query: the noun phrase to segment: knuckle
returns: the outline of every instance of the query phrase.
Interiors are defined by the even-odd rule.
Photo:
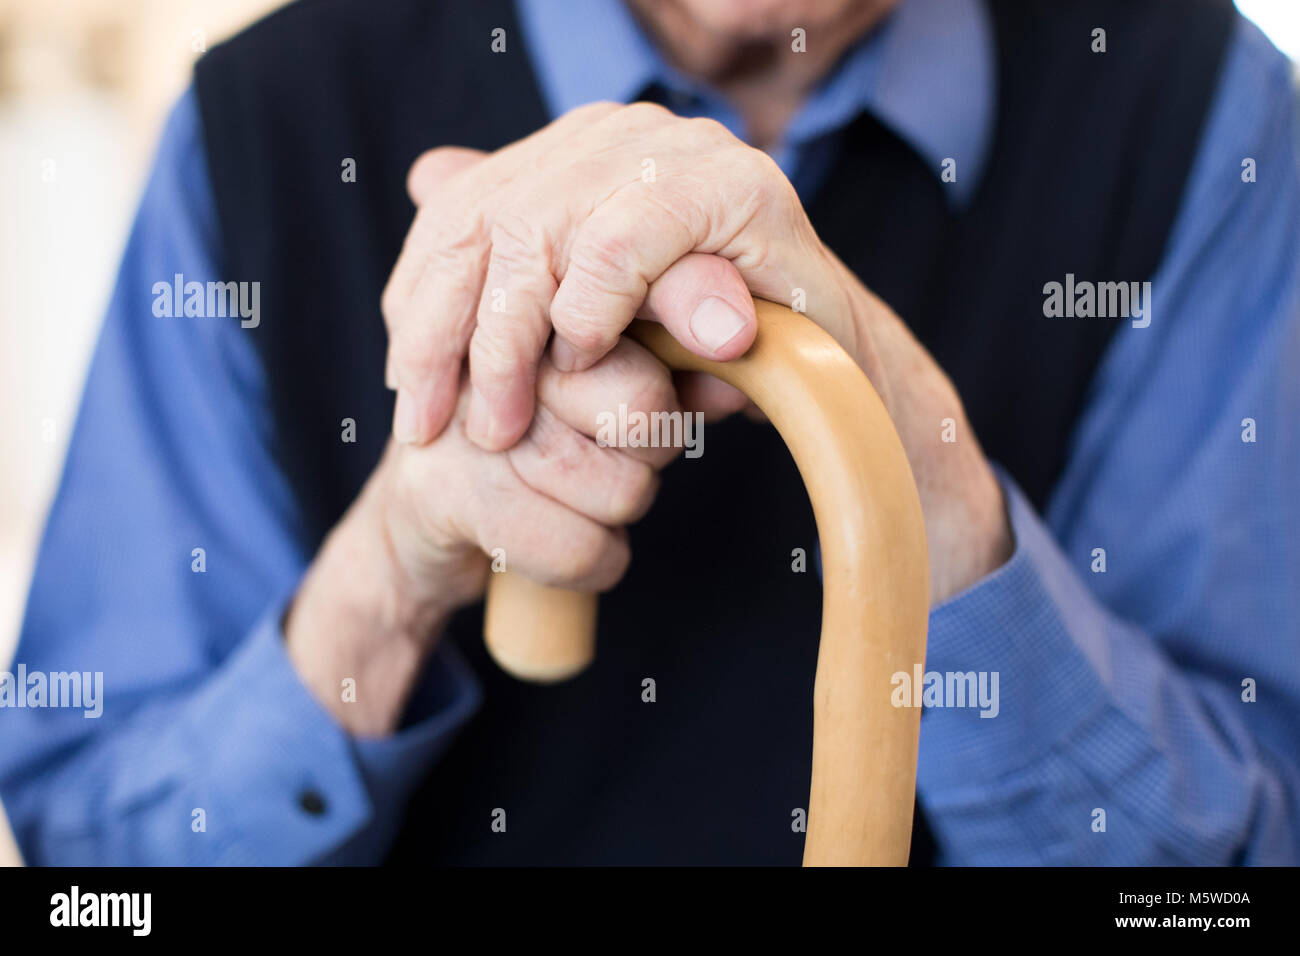
[[[508,460],[504,462],[497,460],[488,461],[471,476],[464,474],[464,480],[473,486],[473,493],[470,497],[471,503],[482,503],[486,506],[476,509],[473,516],[481,526],[497,522],[511,503],[518,499],[524,482]],[[481,532],[495,529],[480,527]],[[418,490],[427,495],[427,487]],[[450,469],[463,473],[462,469]]]
[[[736,141],[736,138],[727,127],[720,122],[710,117],[693,117],[683,121],[691,136],[699,142],[708,143],[714,143]]]
[[[619,118],[634,126],[638,127],[658,124],[670,119],[677,120],[676,115],[666,108],[659,104],[646,101],[639,101],[623,107],[618,114]]]
[[[579,350],[585,353],[603,352],[617,334],[583,316],[579,308],[553,308],[552,316],[556,330],[562,337]]]
[[[515,207],[504,211],[495,218],[490,230],[491,258],[488,271],[492,281],[503,281],[518,271],[543,273],[550,278],[550,241],[543,230],[536,226],[538,217],[531,215],[522,208]]]
[[[677,405],[676,393],[672,382],[670,373],[666,367],[648,368],[642,366],[632,370],[637,377],[638,383],[629,406],[629,410],[651,413],[659,411],[673,411]]]
[[[562,121],[579,122],[600,119],[624,109],[624,104],[613,101],[596,101],[573,108],[561,116]]]
[[[501,210],[494,216],[490,232],[494,252],[498,246],[512,249],[532,249],[541,245],[540,231],[534,225],[537,218],[522,206],[513,205]]]
[[[552,318],[556,327],[569,338],[591,333],[599,342],[608,342],[621,329],[605,330],[612,312],[623,311],[631,315],[643,302],[648,286],[635,266],[630,243],[624,236],[593,236],[579,243],[572,254],[552,307]]]
[[[610,504],[610,515],[612,523],[622,525],[631,523],[642,517],[652,504],[658,485],[658,477],[649,465],[637,462],[634,468],[629,468],[626,476],[615,484]]]
[[[386,326],[391,334],[398,324],[400,316],[404,309],[405,300],[391,278],[381,293],[380,304],[380,309]]]
[[[774,159],[762,151],[750,149],[750,173],[754,186],[755,199],[769,210],[783,216],[794,210],[803,210],[794,187]],[[801,212],[799,219],[804,218]]]
[[[620,311],[632,315],[645,298],[646,284],[632,266],[627,241],[618,236],[583,244],[574,251],[551,307],[551,319],[556,330],[581,349],[604,349],[611,345],[622,330],[614,317]],[[610,300],[621,300],[620,306]]]
[[[718,217],[712,208],[712,198],[702,197],[694,189],[682,189],[677,183],[670,188],[645,192],[638,198],[644,205],[642,213],[645,224],[653,223],[654,230],[673,240],[684,254],[692,250],[700,239],[708,234],[711,222]]]
[[[592,527],[584,527],[566,538],[567,544],[556,557],[555,562],[558,576],[565,581],[581,581],[599,576],[607,551],[605,538],[607,533],[600,528]]]
[[[784,195],[789,183],[780,168],[770,156],[761,150],[745,147],[741,153],[740,167],[747,183],[760,192],[764,197],[769,199]]]
[[[574,441],[570,432],[546,408],[539,408],[527,435],[538,463],[545,467],[548,472],[563,482],[584,474],[586,470],[586,463],[582,445]]]
[[[588,226],[575,244],[570,257],[569,270],[577,270],[580,276],[604,284],[617,284],[617,279],[627,275],[634,263],[633,255],[636,245],[632,238],[624,232],[605,228],[592,228],[590,219]]]
[[[440,216],[430,224],[427,237],[423,239],[423,269],[426,273],[444,269],[464,268],[480,263],[486,250],[485,229],[481,214],[474,213],[463,216]]]
[[[439,369],[441,357],[430,335],[407,332],[398,335],[394,342],[393,355],[395,367],[407,376],[420,380],[429,378]]]
[[[437,376],[444,374],[456,374],[454,370],[460,363],[460,355],[448,346],[445,335],[428,322],[408,322],[399,328],[391,343],[391,353],[394,367],[403,383],[429,382]]]
[[[471,374],[480,380],[483,376],[493,380],[515,380],[525,373],[527,365],[512,336],[496,325],[480,324],[476,329],[470,341],[469,359]]]

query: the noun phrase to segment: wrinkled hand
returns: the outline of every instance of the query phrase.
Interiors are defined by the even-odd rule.
[[[395,728],[410,691],[452,611],[482,596],[493,555],[506,569],[554,586],[590,591],[608,590],[621,578],[630,560],[625,526],[648,509],[658,485],[658,471],[682,450],[662,447],[606,447],[596,442],[600,414],[626,404],[630,413],[676,412],[679,407],[669,371],[642,346],[626,338],[587,371],[563,372],[544,360],[537,378],[537,412],[522,439],[505,452],[487,452],[468,440],[464,429],[469,402],[468,382],[462,387],[452,419],[436,440],[422,447],[392,442],[362,492],[316,556],[286,616],[284,628],[289,656],[304,682],[349,732],[381,735]],[[340,681],[349,677],[362,689],[351,703],[340,699]]]
[[[486,556],[500,549],[508,568],[541,583],[587,591],[607,591],[622,577],[630,557],[624,528],[648,510],[658,486],[657,472],[682,451],[664,447],[607,447],[597,442],[599,416],[626,404],[630,413],[678,412],[679,408],[669,371],[641,345],[625,338],[589,370],[564,373],[544,358],[537,379],[537,410],[523,438],[504,452],[487,452],[468,440],[465,430],[470,400],[466,384],[450,426],[428,446],[391,445],[386,530],[399,566],[413,590],[425,585],[445,594],[447,580],[467,579],[473,583],[455,602],[464,604],[480,596]]]
[[[930,547],[933,601],[948,597],[998,566],[1010,552],[1010,535],[999,488],[947,377],[903,325],[818,239],[790,183],[771,159],[711,120],[680,118],[655,105],[595,104],[571,112],[533,135],[490,155],[457,148],[434,149],[416,160],[407,181],[418,211],[381,302],[390,337],[388,383],[399,391],[393,431],[401,442],[418,445],[437,437],[454,411],[463,360],[468,355],[470,390],[464,428],[469,439],[487,450],[510,448],[527,431],[534,414],[537,369],[552,333],[551,362],[562,371],[588,368],[613,348],[635,316],[661,322],[686,349],[724,362],[745,353],[756,331],[751,295],[786,304],[801,300],[802,309],[835,337],[873,381],[901,434],[921,495]],[[697,382],[700,402],[737,403],[725,385]],[[944,419],[956,422],[957,442],[941,442]]]

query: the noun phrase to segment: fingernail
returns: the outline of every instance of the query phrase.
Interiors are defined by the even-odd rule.
[[[715,354],[745,329],[747,323],[745,318],[725,301],[717,297],[708,297],[698,305],[690,320],[690,330],[699,343]]]
[[[577,369],[579,356],[578,350],[569,342],[557,336],[553,342],[551,352],[551,359],[556,368],[563,372],[570,372]]]
[[[393,428],[394,438],[399,442],[409,444],[415,442],[418,437],[418,410],[413,396],[408,389],[399,389],[397,396]]]

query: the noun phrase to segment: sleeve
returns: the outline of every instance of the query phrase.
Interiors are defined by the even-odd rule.
[[[259,361],[238,318],[159,317],[154,285],[217,279],[217,230],[193,91],[183,96],[170,118],[127,247],[90,371],[64,469],[40,548],[14,664],[0,675],[0,793],[25,858],[33,864],[285,864],[375,861],[384,851],[412,786],[478,705],[479,685],[450,645],[435,652],[399,732],[381,740],[349,737],[299,680],[284,648],[280,617],[307,564],[291,492],[274,462]],[[79,700],[64,692],[75,673]]]
[[[1007,565],[932,612],[926,675],[978,674],[993,691],[984,707],[932,706],[923,712],[918,788],[944,862],[962,864],[1300,864],[1300,508],[1295,491],[1300,468],[1300,383],[1300,177],[1289,65],[1252,25],[1240,20],[1164,262],[1152,282],[1152,322],[1148,328],[1122,327],[1105,358],[1072,444],[1069,462],[1044,516],[1036,513],[1007,474],[1001,477],[1017,547]]]

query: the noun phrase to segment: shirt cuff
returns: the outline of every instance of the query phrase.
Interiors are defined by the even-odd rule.
[[[353,750],[374,810],[371,823],[327,862],[372,861],[390,845],[403,820],[406,801],[427,770],[453,740],[457,731],[479,708],[482,698],[481,684],[459,650],[446,639],[433,656],[419,685],[414,691],[398,731],[385,737],[360,737],[352,739]]]
[[[1010,559],[999,569],[931,611],[925,673],[942,677],[946,689],[952,675],[963,675],[968,688],[972,671],[983,699],[961,705],[960,695],[944,693],[940,706],[926,706],[923,715],[918,785],[924,795],[987,783],[1046,758],[1067,741],[1076,752],[1089,750],[1091,740],[1107,750],[1110,767],[1140,760],[1145,750],[1136,726],[1113,719],[1112,696],[1102,676],[1109,671],[1107,632],[1114,626],[1109,612],[1090,592],[1014,481],[998,468],[1016,546]],[[1104,727],[1104,739],[1093,740]]]
[[[404,725],[389,738],[351,738],[302,683],[288,656],[281,627],[282,602],[276,602],[215,676],[201,688],[178,729],[189,742],[189,748],[206,767],[202,778],[211,781],[205,801],[206,837],[213,843],[210,859],[224,865],[276,864],[295,865],[318,861],[353,862],[377,858],[386,848],[388,838],[414,780],[478,706],[480,691],[471,672],[449,644],[438,649],[412,699]]]

